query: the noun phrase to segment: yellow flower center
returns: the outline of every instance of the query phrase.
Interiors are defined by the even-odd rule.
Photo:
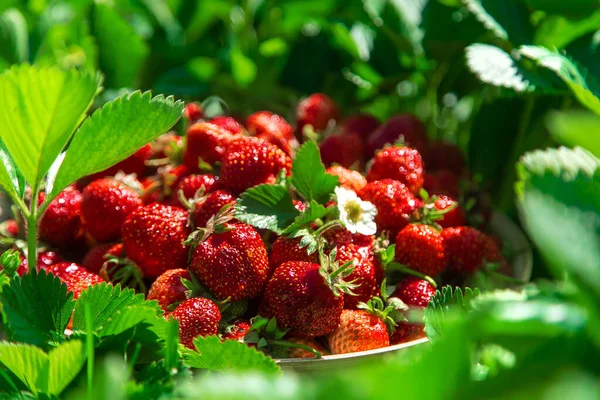
[[[362,214],[362,209],[359,203],[355,201],[348,201],[344,206],[344,208],[347,214],[349,219],[354,222],[356,222],[360,221]]]

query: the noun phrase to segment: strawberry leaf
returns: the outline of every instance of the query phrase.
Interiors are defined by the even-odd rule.
[[[305,210],[298,215],[295,219],[293,223],[288,226],[283,232],[284,235],[291,235],[296,231],[300,229],[309,225],[316,220],[324,217],[333,210],[330,208],[326,208],[322,205],[313,200],[310,203]]]
[[[169,322],[158,315],[158,311],[157,307],[151,307],[141,304],[136,304],[124,308],[111,315],[98,330],[98,336],[103,337],[117,335],[135,326],[143,324],[148,324],[157,329],[151,329],[160,337],[164,338],[168,328],[166,326]]]
[[[67,291],[67,286],[58,278],[42,270],[37,273],[33,272],[25,274],[22,278],[17,276],[11,279],[10,285],[4,287],[0,296],[0,301],[3,307],[3,312],[6,318],[7,326],[11,339],[21,342],[44,346],[57,336],[62,337],[71,316],[74,304],[72,293]]]
[[[314,200],[320,203],[324,203],[329,200],[334,191],[335,187],[339,185],[339,178],[326,173],[326,169],[321,160],[319,150],[317,144],[312,141],[308,141],[297,152],[296,157],[292,166],[292,176],[291,181],[296,190],[305,200],[310,201]]]
[[[436,291],[436,295],[430,300],[428,306],[425,311],[424,319],[425,323],[425,331],[430,340],[439,339],[443,334],[443,320],[450,309],[457,310],[460,312],[470,311],[473,299],[480,295],[479,289],[465,288],[463,293],[462,289],[458,287],[454,289],[450,286],[446,286]]]
[[[596,157],[600,157],[600,116],[593,113],[579,110],[572,110],[570,111],[554,111],[549,114],[546,120],[546,125],[552,136],[559,143],[570,146],[579,146],[593,153]]]
[[[23,177],[16,167],[5,146],[0,138],[0,159],[1,163],[0,168],[0,185],[13,200],[14,201],[19,201],[16,199],[22,199],[25,191],[25,182]]]
[[[292,199],[287,189],[281,186],[264,184],[256,186],[245,191],[238,199],[235,208],[235,218],[241,221],[261,229],[267,229],[279,234],[283,232],[285,228],[293,222],[299,213],[294,206]]]
[[[0,14],[0,57],[10,63],[17,63],[26,62],[29,56],[29,38],[26,20],[21,12],[16,9],[10,9]]]
[[[533,35],[533,28],[530,22],[530,17],[528,9],[521,0],[506,0],[502,1],[490,0],[462,0],[470,12],[474,14],[478,21],[479,21],[498,38],[518,44],[531,43]]]
[[[280,373],[280,369],[273,359],[258,351],[257,350],[237,341],[229,340],[222,341],[218,336],[210,336],[206,337],[199,337],[194,340],[194,345],[198,352],[185,349],[184,358],[187,365],[193,368],[198,368],[221,372],[244,371],[260,372],[270,374],[275,374]]]

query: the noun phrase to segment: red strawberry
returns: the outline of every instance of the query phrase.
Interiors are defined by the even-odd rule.
[[[290,261],[299,261],[317,263],[318,261],[318,255],[316,251],[309,255],[307,251],[307,247],[301,247],[300,244],[301,238],[289,238],[284,236],[280,236],[275,241],[272,247],[271,254],[271,266],[273,270],[283,263]]]
[[[246,127],[251,136],[255,136],[275,145],[285,152],[288,156],[292,157],[299,146],[299,144],[294,134],[293,129],[283,117],[268,111],[259,111],[249,116],[246,121]]]
[[[172,269],[164,272],[155,280],[150,289],[147,296],[147,300],[156,300],[161,308],[165,313],[169,312],[168,307],[172,304],[186,300],[186,288],[181,281],[182,278],[189,280],[191,279],[187,270],[183,269]]]
[[[132,212],[143,205],[142,199],[136,191],[124,184],[113,179],[98,179],[90,184],[83,190],[83,201],[81,205],[81,210],[84,227],[93,238],[99,242],[106,242],[118,240],[121,236],[121,226],[126,217]]]
[[[19,234],[19,227],[17,222],[13,219],[9,219],[0,224],[0,234],[4,234],[10,237],[16,238]]]
[[[338,177],[340,182],[340,186],[357,192],[364,187],[368,183],[365,177],[357,171],[351,170],[338,165],[329,167],[326,171],[327,173]]]
[[[99,274],[102,267],[107,260],[106,256],[111,255],[119,258],[123,257],[123,243],[113,244],[109,243],[107,244],[101,244],[94,247],[89,250],[85,256],[82,262],[83,267],[84,267],[91,272]]]
[[[182,302],[168,317],[178,320],[179,324],[179,329],[180,343],[190,349],[194,350],[193,340],[199,336],[205,336],[216,335],[218,332],[218,325],[221,319],[221,314],[217,305],[213,302],[205,298],[192,298]]]
[[[393,233],[397,232],[409,223],[410,215],[421,205],[421,201],[414,196],[406,186],[398,181],[387,179],[368,183],[358,194],[361,198],[374,204],[377,207],[378,213],[375,220],[379,231],[388,230]]]
[[[454,205],[453,209],[445,213],[440,219],[436,221],[441,227],[445,228],[461,226],[465,225],[465,216],[464,212],[460,206],[450,197],[443,195],[437,196],[437,198],[434,203],[434,208],[441,211],[445,210]]]
[[[281,150],[275,146],[260,139],[245,137],[234,142],[228,147],[227,152],[223,158],[221,166],[221,184],[224,188],[229,190],[234,193],[240,193],[249,188],[264,183],[275,183],[277,176],[281,170],[286,169],[289,175],[291,168],[291,159]]]
[[[294,198],[293,203],[295,208],[300,212],[302,212],[306,210],[306,204],[299,200],[295,200]]]
[[[427,160],[427,166],[431,171],[436,170],[445,169],[450,171],[457,175],[461,175],[465,168],[466,163],[465,158],[460,148],[456,145],[441,141],[433,141],[430,145]]]
[[[193,199],[198,191],[203,187],[203,194],[207,194],[213,192],[218,187],[218,177],[210,174],[194,175],[196,174],[187,176],[180,181],[172,194],[172,201],[179,206],[183,206],[179,197],[179,192],[182,191],[185,199]]]
[[[344,309],[356,309],[359,302],[366,302],[374,296],[378,290],[375,273],[375,267],[372,252],[365,253],[361,252],[361,248],[353,243],[349,243],[337,247],[336,260],[341,264],[351,260],[357,260],[353,271],[344,279],[359,286],[351,291],[355,294],[344,294]]]
[[[242,134],[243,130],[242,126],[232,117],[226,116],[217,116],[208,121],[210,123],[216,125],[225,129],[233,134]]]
[[[205,240],[199,243],[194,251],[190,266],[190,269],[199,279],[214,295],[223,300],[228,298],[233,301],[257,297],[261,294],[268,280],[269,268],[269,262],[266,248],[259,233],[251,226],[244,223],[226,227],[230,230],[219,232],[219,226],[214,227],[215,231]]]
[[[359,114],[348,117],[340,122],[340,130],[347,132],[355,132],[365,141],[373,131],[379,127],[380,123],[374,116],[367,114]]]
[[[417,224],[409,224],[400,231],[396,237],[396,241],[395,260],[400,263],[429,276],[434,276],[441,272],[447,265],[447,259],[444,250],[444,245],[439,231],[429,225]]]
[[[319,144],[322,162],[327,166],[334,164],[338,164],[344,167],[348,168],[352,167],[362,169],[364,165],[364,155],[365,153],[363,139],[355,132],[348,132],[341,134],[331,134]]]
[[[319,93],[315,93],[304,99],[299,103],[296,110],[297,132],[297,137],[302,138],[304,126],[311,125],[315,131],[324,131],[328,126],[330,121],[338,121],[340,116],[338,107],[334,101],[326,95]]]
[[[236,199],[232,194],[224,190],[218,190],[211,193],[202,201],[195,203],[193,215],[193,221],[196,227],[205,227],[209,219],[215,215],[227,204],[236,204]],[[234,221],[230,221],[232,224]]]
[[[155,203],[151,205],[139,208],[128,216],[123,224],[122,233],[125,251],[128,257],[138,265],[145,277],[156,277],[169,269],[184,268],[187,261],[187,250],[183,243],[187,238],[190,232],[187,226],[188,215],[184,210]]]
[[[430,300],[435,294],[436,290],[428,281],[415,277],[407,277],[398,283],[394,291],[389,297],[396,297],[403,301],[407,306],[426,308]]]
[[[74,298],[77,299],[83,290],[87,289],[87,288],[92,285],[101,283],[105,281],[98,275],[90,272],[83,267],[75,263],[67,262],[61,262],[45,268],[48,273],[51,273],[56,276],[67,285],[68,290],[74,294]]]
[[[426,173],[425,172],[423,188],[431,195],[446,195],[455,198],[459,198],[460,194],[460,183],[458,177],[448,170],[438,170]]]
[[[236,320],[228,326],[222,336],[223,340],[228,340],[243,341],[243,340],[252,327],[248,320],[241,319]]]
[[[210,123],[204,122],[199,122],[192,125],[187,132],[187,144],[184,153],[184,163],[191,172],[200,172],[199,166],[200,160],[212,165],[221,160],[228,146],[234,138],[240,136],[231,133],[226,129]]]
[[[390,119],[373,132],[368,138],[366,145],[367,156],[373,156],[378,149],[382,149],[387,144],[392,144],[401,139],[405,145],[415,148],[423,155],[427,154],[428,146],[428,139],[425,126],[416,116],[407,113],[398,115]]]
[[[323,355],[330,355],[331,353],[323,346],[314,339],[300,338],[286,338],[286,341],[297,344],[309,347],[317,351]],[[314,358],[317,356],[315,354],[307,350],[297,347],[289,347],[287,356],[290,358]]]
[[[412,193],[418,194],[423,185],[424,179],[424,166],[421,156],[417,150],[409,147],[400,147],[392,146],[383,149],[376,154],[367,175],[367,180],[371,182],[384,179],[393,179],[405,184]]]
[[[197,103],[188,103],[185,105],[184,114],[184,118],[193,123],[200,119],[204,118],[204,112],[201,106]]]
[[[39,225],[40,239],[49,244],[56,247],[63,248],[71,247],[77,244],[78,240],[82,238],[81,206],[83,199],[83,195],[77,190],[70,187],[63,191],[50,203],[40,221]]]
[[[50,251],[44,251],[38,252],[37,259],[37,269],[46,269],[51,266],[59,263],[63,261],[62,257],[58,254],[54,252]],[[28,272],[28,262],[27,258],[23,255],[21,255],[21,263],[17,269],[17,273],[21,276]]]
[[[268,318],[275,317],[278,325],[282,329],[290,329],[289,334],[307,338],[325,335],[331,332],[339,325],[340,317],[343,307],[343,296],[336,294],[320,272],[322,268],[319,264],[293,261],[284,263],[277,267],[267,285],[260,307],[260,315]]]
[[[102,171],[89,176],[85,179],[89,182],[99,179],[113,176],[120,172],[127,174],[136,174],[139,179],[142,178],[147,170],[146,162],[151,158],[153,152],[151,144],[146,144],[133,154],[124,160]]]
[[[448,260],[450,269],[455,272],[468,274],[473,273],[483,265],[485,258],[487,245],[485,235],[477,229],[466,226],[447,228],[442,231],[443,244]]]
[[[363,310],[346,310],[342,312],[339,326],[331,333],[327,337],[328,344],[332,354],[343,354],[371,350],[386,347],[390,345],[390,339],[388,334],[386,325],[380,318]]]
[[[395,332],[392,335],[390,339],[391,346],[393,345],[410,342],[419,339],[426,337],[424,330],[424,326],[422,324],[412,323],[402,321],[397,324]]]

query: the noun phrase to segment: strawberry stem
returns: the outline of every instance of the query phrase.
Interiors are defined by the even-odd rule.
[[[302,349],[308,351],[313,354],[318,358],[322,358],[322,353],[314,349],[309,346],[303,345],[304,344],[295,343],[283,340],[267,340],[268,345],[276,345],[283,346],[289,348],[297,348]]]
[[[437,284],[433,278],[427,275],[417,271],[409,268],[399,263],[395,262],[392,262],[386,265],[386,269],[398,271],[406,274],[414,276],[427,281],[435,288],[437,288]]]

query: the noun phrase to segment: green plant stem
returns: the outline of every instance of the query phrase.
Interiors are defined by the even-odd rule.
[[[339,220],[333,220],[326,223],[314,232],[314,235],[317,236],[321,235],[323,232],[337,225],[341,225],[341,221]]]
[[[291,348],[299,348],[308,351],[313,354],[318,358],[322,358],[322,353],[308,346],[296,343],[288,342],[290,341],[271,340],[267,340],[268,345],[277,345],[286,347]]]
[[[437,284],[434,279],[429,276],[422,273],[409,268],[399,263],[395,262],[392,262],[386,265],[386,269],[389,269],[403,273],[414,276],[427,281],[435,288],[437,288]]]
[[[31,213],[27,217],[27,252],[28,265],[29,271],[37,271],[37,225],[38,221],[35,208],[32,204]]]
[[[88,395],[91,399],[93,396],[93,385],[94,363],[94,342],[92,330],[93,330],[93,325],[91,313],[90,304],[85,302],[84,307],[84,313],[86,324],[86,340],[87,362],[87,377]]]

